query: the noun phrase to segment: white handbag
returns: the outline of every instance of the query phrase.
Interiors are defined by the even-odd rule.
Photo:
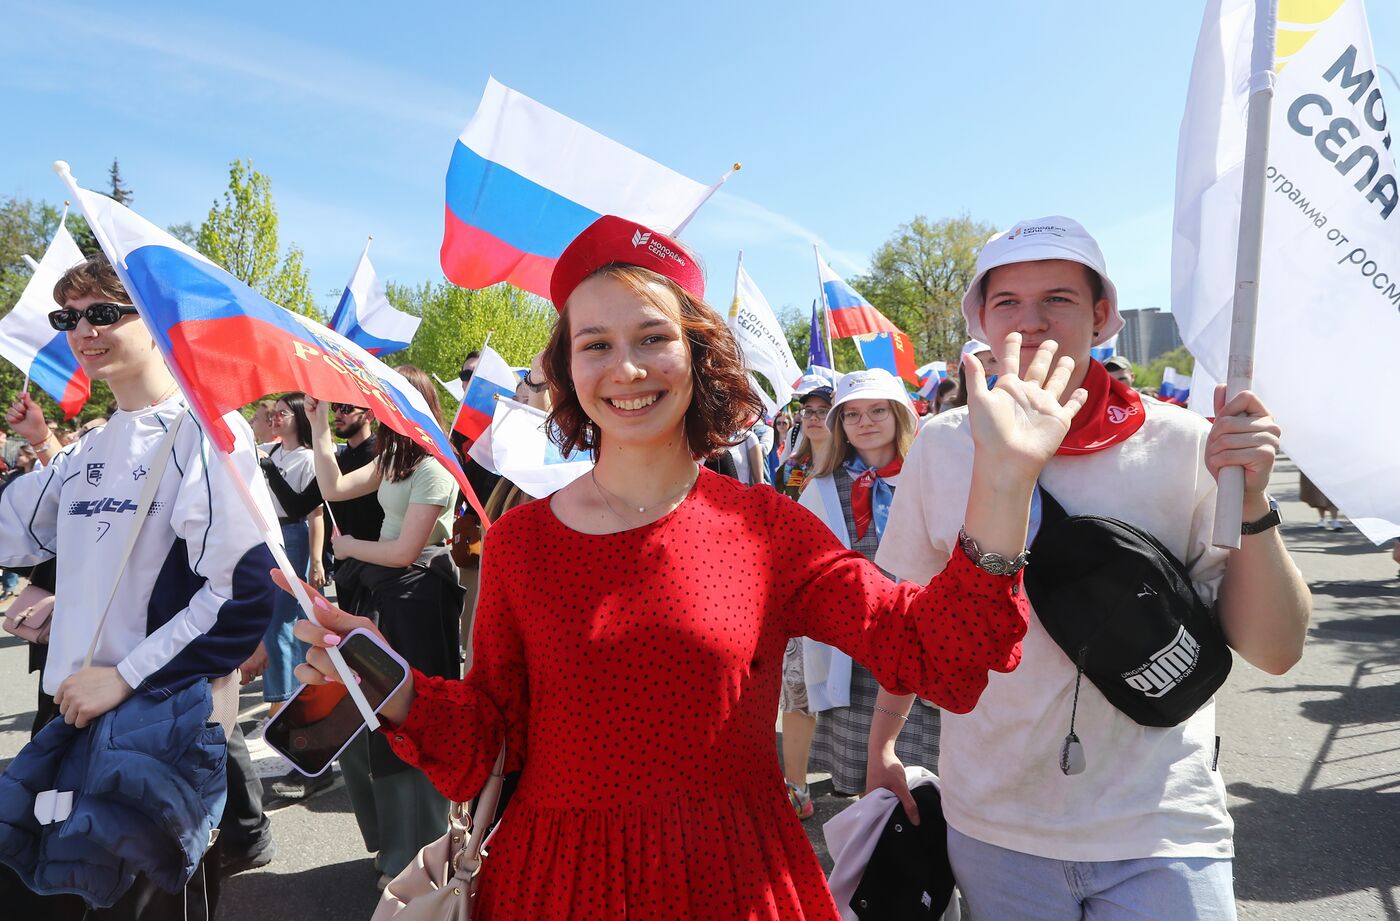
[[[487,856],[484,846],[498,807],[502,787],[505,752],[504,745],[471,813],[463,803],[453,803],[448,833],[423,847],[412,861],[385,889],[371,921],[469,921],[483,860]]]

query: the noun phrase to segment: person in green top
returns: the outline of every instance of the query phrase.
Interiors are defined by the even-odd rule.
[[[457,484],[449,472],[412,440],[380,425],[377,431],[377,462],[348,472],[339,471],[325,409],[308,398],[317,480],[324,498],[339,501],[375,493],[385,514],[378,541],[337,534],[331,540],[337,567],[338,606],[374,620],[397,652],[423,674],[460,678],[460,621],[463,593],[447,547],[457,500]],[[403,869],[422,846],[446,833],[449,803],[418,770],[398,760],[378,733],[365,733],[347,748],[339,761],[366,848],[375,853],[381,886]],[[396,369],[420,391],[440,426],[442,418],[436,390],[425,372],[405,364]]]

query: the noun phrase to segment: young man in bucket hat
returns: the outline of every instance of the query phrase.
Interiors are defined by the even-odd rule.
[[[1032,616],[1021,665],[1012,673],[994,675],[974,712],[943,715],[940,767],[951,862],[974,915],[1000,919],[1234,919],[1232,826],[1217,762],[1213,700],[1176,727],[1157,729],[1139,725],[1115,707],[1087,680],[1075,691],[1077,667]],[[1218,393],[1214,426],[1187,410],[1142,398],[1090,359],[1090,348],[1112,337],[1124,325],[1099,246],[1077,222],[1059,216],[1021,222],[985,246],[962,304],[969,334],[998,348],[1001,374],[1014,374],[1050,338],[1077,363],[1067,393],[1082,385],[1090,396],[1039,482],[1072,514],[1102,515],[1128,522],[1154,536],[1186,566],[1197,593],[1217,608],[1226,640],[1243,659],[1273,674],[1283,674],[1300,658],[1310,612],[1310,596],[1278,533],[1276,504],[1266,494],[1280,430],[1255,394],[1244,392],[1225,405]],[[972,468],[973,444],[967,413],[945,412],[926,427],[910,452],[876,563],[903,579],[925,581],[942,569],[958,546],[959,514],[974,478],[995,477],[998,471]],[[1226,552],[1211,545],[1217,474],[1224,465],[1245,468],[1244,533],[1239,551]],[[1061,755],[1075,706],[1084,765],[1063,769]]]

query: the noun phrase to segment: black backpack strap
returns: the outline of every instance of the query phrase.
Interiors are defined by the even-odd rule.
[[[1041,503],[1041,521],[1042,527],[1065,520],[1069,516],[1061,504],[1042,486],[1038,484],[1037,489],[1040,495]]]

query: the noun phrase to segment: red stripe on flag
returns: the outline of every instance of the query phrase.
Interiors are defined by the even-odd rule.
[[[58,402],[66,421],[73,419],[81,410],[90,396],[90,382],[83,371],[78,370],[66,383],[62,399]]]
[[[842,338],[881,332],[899,332],[898,328],[873,306],[861,305],[830,309],[831,331],[833,337]]]
[[[458,412],[453,425],[453,431],[472,441],[477,440],[490,426],[492,420],[474,408],[466,404],[460,404]]]
[[[439,454],[436,443],[400,412],[376,378],[371,380],[338,357],[261,320],[242,315],[209,320],[188,320],[170,328],[171,356],[188,388],[191,407],[214,445],[227,453],[234,449],[234,436],[221,416],[272,393],[300,390],[327,402],[343,402],[370,407],[376,418],[394,430],[415,439],[450,472],[483,522],[490,524],[481,503],[452,454]]]
[[[470,289],[481,289],[504,281],[545,298],[549,298],[549,282],[557,259],[526,253],[476,227],[464,223],[449,208],[445,208],[445,226],[440,258],[443,273],[454,285]]]

